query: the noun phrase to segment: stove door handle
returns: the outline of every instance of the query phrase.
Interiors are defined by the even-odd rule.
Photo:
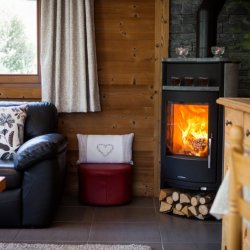
[[[212,144],[212,135],[211,138],[208,139],[208,169],[212,168],[211,167],[211,158]]]

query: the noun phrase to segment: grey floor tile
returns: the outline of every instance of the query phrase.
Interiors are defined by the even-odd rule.
[[[196,242],[199,243],[205,243],[203,242],[217,244],[221,242],[221,225],[213,223],[207,223],[205,222],[201,224],[203,225],[197,225],[196,229],[193,230],[193,238],[196,238]]]
[[[213,223],[205,221],[194,220],[175,216],[169,215],[159,216],[159,224],[163,243],[172,242],[180,242],[193,243],[197,242],[204,243],[220,243],[221,237],[221,225],[218,223]]]
[[[159,198],[154,198],[154,205],[157,210],[158,212],[160,208],[160,205]]]
[[[155,211],[153,207],[146,207],[142,208],[134,207],[109,207],[107,208],[96,208],[95,211],[94,220],[97,222],[155,222],[156,220],[156,216]]]
[[[144,207],[142,208],[149,207],[154,207],[154,198],[150,197],[133,197],[131,202],[128,204],[127,205],[127,206],[132,207]]]
[[[82,205],[78,203],[76,197],[65,197],[56,216],[55,222],[51,227],[43,229],[0,229],[0,241],[5,242],[51,243],[82,244],[88,243],[125,244],[143,244],[150,245],[153,250],[219,250],[221,239],[221,221],[202,221],[165,214],[159,212],[159,204],[157,198],[138,198],[134,197],[131,203],[120,206],[100,207]]]
[[[59,209],[55,219],[56,222],[70,222],[87,223],[91,223],[93,219],[94,212],[94,208],[90,207],[80,206],[61,206]]]
[[[139,245],[150,246],[151,248],[151,250],[163,250],[162,245],[161,243],[154,243],[146,242],[148,243],[142,242],[117,242],[119,241],[115,242],[102,242],[104,241],[99,242],[95,241],[96,242],[88,242],[88,244],[94,244],[111,245],[117,244],[124,245],[129,245],[134,244]]]
[[[61,204],[62,205],[80,205],[78,197],[78,195],[65,195],[62,197]]]
[[[147,243],[144,245],[146,245],[150,246],[152,250],[163,250],[163,247],[161,243]]]
[[[15,239],[15,242],[24,242],[51,243],[74,242],[79,242],[86,243],[88,239],[90,230],[91,224],[83,223],[55,223],[52,227],[41,229],[21,229],[18,233]]]
[[[127,242],[134,243],[139,242],[144,243],[148,242],[155,243],[160,243],[161,241],[157,223],[97,223],[92,225],[89,241],[92,242],[118,242],[129,243]]]
[[[197,248],[197,250],[221,250],[221,245],[220,243],[214,244],[209,243],[207,244],[196,244]]]
[[[20,229],[0,229],[0,242],[9,242],[13,241],[16,237]]]
[[[204,244],[186,243],[164,243],[163,246],[164,246],[164,250],[220,250],[221,248],[220,244]]]
[[[175,242],[177,243],[165,243],[163,244],[164,248],[164,250],[198,250],[195,245],[196,244],[190,243],[179,243]]]

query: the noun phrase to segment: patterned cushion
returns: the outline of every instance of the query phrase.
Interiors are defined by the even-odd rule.
[[[0,159],[5,160],[12,160],[17,150],[21,145],[23,142],[24,128],[24,124],[27,114],[26,115],[27,107],[28,106],[15,106],[11,107],[0,107]]]
[[[129,134],[121,135],[85,135],[77,134],[79,149],[79,158],[78,163],[132,163],[132,145],[134,133]]]

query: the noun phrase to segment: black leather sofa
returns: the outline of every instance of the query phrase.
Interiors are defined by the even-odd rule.
[[[46,227],[50,225],[57,209],[63,191],[63,187],[66,165],[66,159],[67,139],[62,135],[57,133],[57,122],[58,116],[56,107],[52,104],[45,102],[0,102],[0,106],[17,106],[25,104],[28,106],[27,115],[24,127],[24,142],[18,150],[13,160],[0,160],[0,176],[5,176],[7,185],[5,190],[0,193],[0,227]]]

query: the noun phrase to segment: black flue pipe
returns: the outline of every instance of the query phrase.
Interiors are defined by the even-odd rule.
[[[201,58],[210,57],[211,55],[211,47],[216,45],[217,37],[217,22],[218,16],[226,0],[203,0],[203,1],[200,6],[197,13],[197,19],[196,52],[196,57]]]

